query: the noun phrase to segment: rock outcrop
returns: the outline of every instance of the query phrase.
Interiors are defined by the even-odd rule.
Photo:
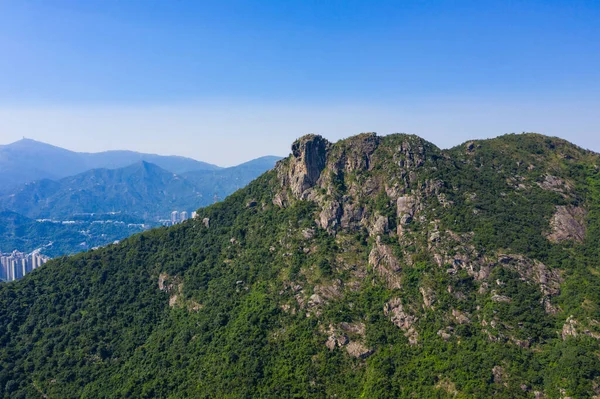
[[[290,189],[295,196],[300,199],[305,199],[307,196],[307,190],[315,186],[321,175],[322,170],[325,168],[327,157],[327,151],[330,145],[328,141],[321,136],[312,134],[301,137],[292,146],[292,156],[290,160],[288,175]]]
[[[405,311],[400,298],[395,298],[384,305],[384,315],[391,318],[389,319],[398,327],[406,333],[404,335],[408,338],[410,345],[416,345],[418,342],[418,337],[419,335],[414,326],[415,322],[419,319]]]
[[[379,275],[386,281],[388,288],[393,289],[397,289],[401,288],[401,277],[400,273],[401,268],[400,263],[389,246],[381,243],[379,238],[374,245],[369,255],[369,263],[377,273]]]
[[[586,233],[585,222],[586,213],[585,209],[581,207],[565,206],[557,206],[556,211],[550,223],[551,232],[548,236],[549,240],[554,243],[559,243],[565,241],[572,240],[578,242],[583,242]]]

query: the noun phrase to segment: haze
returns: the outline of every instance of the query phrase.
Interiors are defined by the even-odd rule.
[[[450,147],[469,139],[491,137],[510,132],[532,131],[560,137],[600,152],[599,117],[600,61],[600,4],[594,1],[537,1],[525,3],[451,2],[267,1],[174,2],[152,1],[2,1],[0,8],[0,145],[26,137],[74,150],[91,152],[114,149],[181,155],[225,166],[268,154],[286,155],[293,140],[306,133],[319,133],[333,141],[363,131],[415,133],[442,147]]]

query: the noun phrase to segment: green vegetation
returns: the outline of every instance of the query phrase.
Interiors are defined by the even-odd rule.
[[[290,159],[222,202],[199,210],[199,217],[173,227],[150,230],[99,250],[54,260],[17,282],[0,285],[0,397],[13,398],[260,398],[534,398],[536,390],[549,398],[589,398],[599,394],[600,376],[600,175],[597,168],[600,157],[562,141],[538,135],[510,135],[442,151],[416,137],[398,134],[381,138],[362,135],[331,145],[322,178],[303,200],[293,194],[295,181],[287,175],[295,159]],[[558,206],[586,209],[584,238],[549,239]],[[397,211],[398,197],[413,196],[414,206],[403,213]],[[342,202],[344,211],[336,212],[334,204]]]
[[[0,251],[9,252],[16,250],[27,252],[43,246],[43,253],[52,257],[80,252],[87,249],[108,244],[144,230],[151,226],[158,226],[160,220],[169,220],[171,211],[189,211],[224,198],[275,165],[277,157],[263,157],[234,167],[218,169],[188,171],[180,176],[147,162],[141,162],[119,169],[95,169],[56,181],[46,179],[30,183],[0,197],[0,209],[7,209],[0,213]],[[31,219],[50,219],[56,221],[76,221],[75,225],[48,222],[40,223]],[[98,223],[99,216],[108,223]]]

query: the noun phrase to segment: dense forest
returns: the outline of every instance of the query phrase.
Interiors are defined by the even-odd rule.
[[[0,285],[0,398],[583,398],[600,397],[600,156],[562,140],[535,134],[509,135],[490,140],[473,141],[445,151],[415,136],[362,134],[334,143],[310,134],[293,143],[291,156],[222,202],[198,210],[199,217],[169,228],[159,228],[134,235],[117,245],[54,260],[19,281]]]

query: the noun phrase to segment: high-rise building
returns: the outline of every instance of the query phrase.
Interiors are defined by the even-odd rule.
[[[173,211],[171,214],[171,224],[174,225],[178,223],[178,216],[179,216],[177,211]]]
[[[39,249],[29,254],[14,251],[10,254],[4,254],[0,253],[0,279],[7,281],[12,281],[20,278],[24,276],[48,261],[48,257],[39,253]]]
[[[191,216],[192,219],[195,219],[197,217],[197,213],[196,211],[192,211]]]
[[[182,211],[180,214],[180,221],[182,222],[188,219],[188,213],[186,211]]]

